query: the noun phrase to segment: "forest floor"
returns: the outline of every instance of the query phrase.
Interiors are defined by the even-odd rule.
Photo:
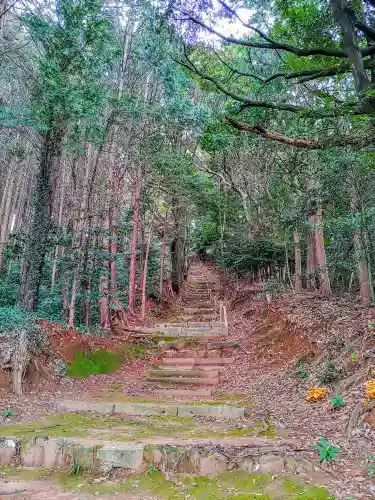
[[[298,438],[304,446],[311,448],[321,436],[341,448],[336,461],[331,464],[315,462],[315,469],[328,479],[330,490],[336,499],[375,499],[375,483],[368,475],[369,454],[375,452],[375,413],[372,403],[364,395],[364,381],[370,379],[375,365],[374,329],[372,321],[375,316],[374,309],[365,308],[348,297],[323,299],[313,294],[297,296],[286,294],[267,300],[259,296],[260,286],[245,283],[228,284],[222,276],[221,285],[215,292],[228,304],[230,331],[228,339],[241,341],[242,348],[228,368],[222,372],[216,394],[241,394],[250,401],[247,418],[255,422],[266,422],[273,426],[277,436]],[[151,350],[141,357],[123,363],[117,372],[104,375],[93,375],[87,378],[54,378],[38,386],[30,386],[26,395],[19,399],[5,389],[0,390],[1,407],[14,409],[14,415],[0,418],[0,424],[11,424],[57,413],[59,400],[66,397],[84,400],[117,395],[149,397],[153,392],[142,383],[142,376],[154,361],[156,353]],[[68,344],[62,332],[55,332],[52,346],[67,357],[71,356],[70,350],[76,350],[82,336],[73,334]],[[99,349],[119,350],[125,338],[117,337],[106,339],[85,337]],[[306,402],[306,390],[313,386],[326,388],[328,395],[319,403]],[[337,393],[344,397],[345,407],[333,411],[329,399]],[[34,493],[23,497],[44,500],[45,482],[40,490],[36,480]],[[71,495],[59,489],[51,495],[57,498],[91,498],[91,496]],[[149,498],[146,496],[124,496],[115,496],[124,499]],[[16,483],[6,483],[8,490],[21,487]],[[209,265],[210,272],[218,274]]]

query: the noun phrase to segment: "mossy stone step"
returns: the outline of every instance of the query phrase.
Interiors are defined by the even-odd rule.
[[[210,370],[188,369],[182,369],[166,370],[161,367],[160,369],[150,369],[148,373],[150,377],[162,377],[166,378],[171,377],[183,377],[204,378],[219,378],[219,371],[211,368]]]
[[[172,388],[164,388],[156,389],[152,392],[157,396],[167,399],[171,398],[172,399],[178,398],[184,400],[191,398],[197,397],[202,398],[208,398],[212,396],[212,388],[199,388],[197,387],[193,389],[183,388],[174,389]]]
[[[153,376],[149,376],[145,379],[147,383],[166,385],[166,384],[177,385],[198,385],[215,386],[219,384],[219,378],[214,378],[182,377],[167,377]]]
[[[161,365],[172,366],[177,366],[181,365],[190,366],[210,366],[214,365],[221,366],[231,364],[233,361],[233,359],[229,357],[212,357],[208,358],[194,357],[190,358],[184,357],[165,357],[161,359]]]
[[[267,438],[205,438],[184,440],[167,438],[161,439],[149,439],[138,442],[112,442],[79,438],[56,438],[45,436],[35,438],[0,437],[0,463],[7,466],[20,465],[25,467],[58,470],[72,470],[73,464],[83,470],[88,470],[94,473],[107,472],[114,468],[123,469],[134,472],[147,470],[151,467],[155,467],[164,472],[168,472],[201,475],[214,475],[234,468],[248,472],[273,473],[293,472],[297,470],[312,471],[312,465],[308,460],[311,456],[311,452],[300,453],[301,443],[292,440],[272,443]]]
[[[59,409],[62,411],[73,411],[81,413],[87,413],[91,412],[106,415],[114,413],[129,415],[154,416],[178,416],[182,417],[207,416],[217,418],[234,419],[243,418],[245,414],[245,407],[237,405],[209,402],[211,403],[183,404],[151,403],[126,402],[122,401],[116,402],[82,402],[78,401],[64,400],[59,403]]]

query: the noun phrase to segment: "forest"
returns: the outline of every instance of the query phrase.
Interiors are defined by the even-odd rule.
[[[111,494],[122,499],[222,499],[359,500],[375,498],[375,32],[375,0],[0,0],[0,497],[26,491],[25,499],[76,498]]]
[[[304,287],[324,295],[351,293],[369,306],[373,301],[374,233],[373,102],[375,39],[373,2],[260,0],[236,6],[221,0],[210,2],[105,2],[100,0],[16,1],[1,1],[0,211],[0,307],[36,311],[39,316],[78,326],[109,328],[113,319],[128,311],[144,316],[148,296],[162,303],[164,293],[177,293],[183,279],[187,254],[197,251],[234,275],[251,275],[270,288],[286,287],[300,293]]]

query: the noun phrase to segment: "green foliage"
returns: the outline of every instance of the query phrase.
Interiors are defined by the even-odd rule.
[[[375,453],[369,453],[368,456],[368,461],[367,465],[368,471],[368,476],[371,478],[375,477]]]
[[[15,411],[14,410],[10,408],[7,408],[3,410],[0,414],[2,416],[5,418],[9,417],[14,415]]]
[[[305,364],[301,364],[298,368],[297,373],[299,377],[304,378],[308,378],[310,375],[309,371],[307,369]]]
[[[80,352],[77,353],[73,361],[68,364],[67,371],[67,376],[86,378],[91,375],[111,373],[117,370],[120,366],[122,359],[121,353],[108,352],[103,350],[96,350],[85,355]]]
[[[249,271],[265,268],[269,265],[273,266],[277,265],[282,267],[285,260],[285,249],[284,245],[274,241],[265,239],[253,240],[246,240],[242,235],[238,235],[227,240],[221,256],[218,256],[218,264],[222,267],[238,275],[242,275]]]
[[[344,400],[340,394],[335,394],[335,396],[334,397],[330,399],[331,404],[334,409],[338,409],[344,407],[345,405],[345,404]]]
[[[313,445],[313,449],[319,454],[319,458],[320,462],[331,462],[335,460],[337,455],[341,448],[337,446],[328,442],[326,438],[321,436],[317,444]]]
[[[36,316],[34,314],[28,313],[19,308],[13,307],[0,307],[0,334],[7,333],[15,330],[24,328],[30,330],[34,328],[36,329],[40,328],[38,324]]]
[[[81,471],[81,468],[78,462],[74,461],[72,465],[72,466],[71,470],[69,474],[72,476],[76,476],[80,475]]]
[[[342,369],[336,365],[333,361],[329,360],[327,360],[322,364],[324,365],[320,368],[319,375],[319,380],[323,383],[329,383],[334,381],[338,379],[342,374]]]

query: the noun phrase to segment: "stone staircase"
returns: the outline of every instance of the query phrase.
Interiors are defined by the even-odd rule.
[[[233,342],[227,342],[228,328],[224,307],[216,304],[211,288],[212,283],[204,273],[203,267],[199,260],[191,262],[187,283],[182,288],[179,322],[159,325],[153,329],[149,329],[149,333],[156,333],[161,334],[160,349],[161,353],[155,364],[150,369],[145,380],[149,385],[153,385],[157,394],[167,397],[197,395],[197,387],[200,395],[211,396],[213,388],[219,384],[220,373],[232,360],[232,356],[239,345]]]
[[[233,362],[233,357],[241,346],[236,342],[228,340],[228,328],[225,312],[215,301],[211,292],[212,283],[204,274],[201,264],[197,260],[191,264],[188,281],[182,290],[181,315],[177,322],[158,325],[150,329],[143,329],[141,335],[160,336],[158,359],[142,380],[145,390],[142,396],[129,396],[122,392],[98,398],[93,395],[83,398],[77,394],[77,399],[60,400],[57,414],[34,417],[34,421],[0,426],[0,465],[9,470],[15,467],[66,471],[68,475],[74,470],[85,471],[93,477],[110,477],[114,471],[126,472],[125,477],[132,478],[131,473],[146,474],[156,470],[161,471],[168,478],[170,474],[205,476],[219,475],[223,472],[233,474],[234,485],[238,474],[252,474],[246,477],[250,482],[248,498],[253,498],[254,474],[266,474],[274,479],[273,474],[300,475],[308,481],[312,480],[314,469],[312,464],[313,452],[310,446],[292,437],[283,428],[280,432],[266,418],[264,422],[254,421],[251,410],[253,403],[244,395],[213,393],[219,383],[221,371]],[[207,498],[198,494],[191,498]]]

